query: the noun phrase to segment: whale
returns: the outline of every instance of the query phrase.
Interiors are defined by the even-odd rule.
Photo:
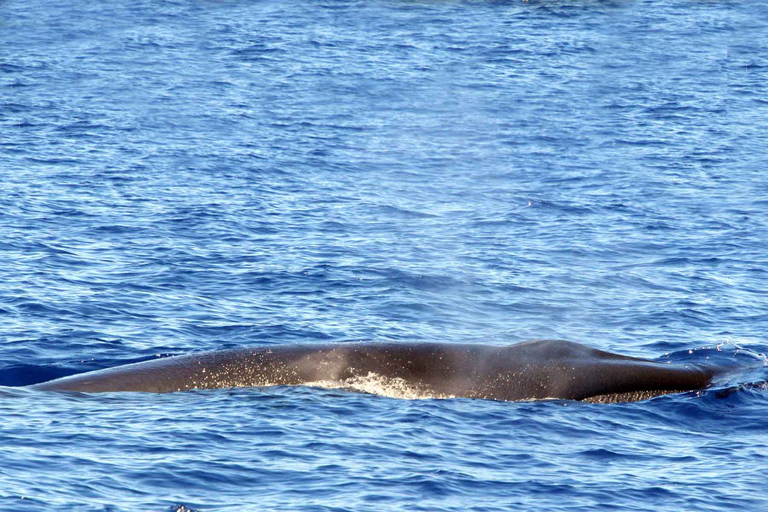
[[[29,386],[36,390],[94,393],[109,392],[142,392],[165,393],[201,389],[282,386],[315,386],[367,390],[363,383],[376,382],[380,388],[399,389],[401,397],[430,398],[470,398],[510,401],[557,399],[610,403],[643,400],[665,394],[687,392],[706,388],[721,369],[705,364],[679,364],[626,356],[595,349],[583,344],[560,340],[535,340],[506,346],[440,343],[355,343],[276,345],[195,353],[161,358],[73,375]]]

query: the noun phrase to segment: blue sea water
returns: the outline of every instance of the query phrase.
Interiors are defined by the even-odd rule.
[[[0,7],[0,382],[0,492],[1,510],[196,510],[419,511],[768,510],[768,398],[766,361],[768,322],[768,5],[760,2],[681,0],[556,1],[354,0],[3,0]],[[560,401],[510,403],[468,399],[418,400],[316,388],[226,389],[167,394],[61,394],[29,391],[21,385],[170,354],[271,344],[387,341],[507,344],[534,338],[562,338],[633,356],[733,363],[744,370],[709,390],[612,405]]]

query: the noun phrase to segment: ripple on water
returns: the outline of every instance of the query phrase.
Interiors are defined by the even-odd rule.
[[[79,2],[34,4],[12,0],[3,3],[0,130],[0,334],[0,386],[16,386],[165,355],[245,346],[354,340],[508,343],[543,337],[570,339],[611,351],[684,363],[736,363],[738,369],[702,392],[662,396],[638,403],[592,404],[558,401],[511,403],[448,398],[412,400],[414,389],[370,377],[348,386],[361,392],[320,387],[217,390],[162,395],[37,393],[17,388],[0,388],[0,508],[10,510],[464,510],[765,510],[766,353],[764,135],[766,128],[765,6],[757,3],[390,2]]]

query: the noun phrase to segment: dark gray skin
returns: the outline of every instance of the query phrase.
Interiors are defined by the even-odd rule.
[[[539,340],[507,346],[441,344],[370,344],[298,345],[250,348],[184,355],[153,360],[71,376],[31,386],[39,390],[91,392],[171,392],[198,389],[283,385],[304,385],[321,381],[335,383],[342,388],[353,379],[375,374],[385,379],[397,379],[420,396],[478,398],[511,401],[553,398],[605,402],[640,400],[663,394],[701,389],[709,385],[717,369],[701,365],[675,365],[600,351],[577,343],[555,340]]]

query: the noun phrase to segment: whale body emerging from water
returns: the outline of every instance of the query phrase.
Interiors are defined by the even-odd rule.
[[[620,355],[594,349],[578,343],[556,340],[537,340],[508,346],[419,343],[344,343],[328,345],[292,345],[236,349],[163,358],[70,376],[30,386],[34,389],[85,392],[171,392],[199,389],[286,385],[304,385],[367,390],[361,383],[375,381],[381,386],[399,390],[394,396],[433,398],[463,397],[511,401],[546,399],[565,399],[607,402],[643,400],[657,395],[701,389],[709,385],[718,369],[696,364],[678,365]]]

